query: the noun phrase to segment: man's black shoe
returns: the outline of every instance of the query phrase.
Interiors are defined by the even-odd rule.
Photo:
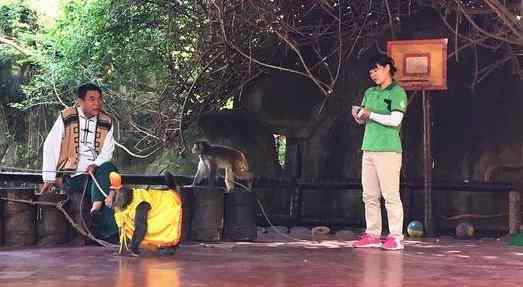
[[[90,214],[93,224],[98,225],[102,224],[103,222],[103,215],[101,210],[99,209],[98,209],[91,211]]]

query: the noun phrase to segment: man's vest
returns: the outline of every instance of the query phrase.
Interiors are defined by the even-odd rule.
[[[126,243],[132,238],[135,228],[135,223],[136,207],[144,201],[152,205],[148,212],[147,221],[147,231],[145,237],[140,246],[149,250],[155,250],[160,247],[175,247],[181,242],[182,218],[182,201],[179,193],[174,190],[133,189],[133,195],[132,202],[123,210],[115,209],[114,215],[116,223],[120,230],[120,240],[121,248],[126,247]]]
[[[61,116],[64,126],[64,133],[62,139],[59,159],[58,161],[57,170],[64,170],[73,171],[77,169],[79,158],[78,160],[80,139],[79,117],[77,107],[73,106],[65,109],[61,112]],[[112,126],[112,119],[104,113],[100,113],[97,117],[97,122],[95,132],[95,149],[98,155],[101,150],[108,132]]]

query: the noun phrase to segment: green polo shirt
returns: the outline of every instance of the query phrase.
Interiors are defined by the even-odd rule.
[[[399,111],[405,113],[407,105],[407,99],[405,91],[396,83],[394,82],[386,88],[382,90],[379,86],[372,87],[366,90],[364,96],[362,103],[362,106],[366,108],[371,112],[386,115],[390,115],[394,111]],[[402,152],[402,147],[399,132],[401,127],[394,127],[386,126],[371,120],[368,120],[365,125],[365,130],[363,139],[362,150],[364,151],[387,152]]]

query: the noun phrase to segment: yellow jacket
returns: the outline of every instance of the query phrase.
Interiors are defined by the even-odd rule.
[[[121,245],[126,245],[124,241],[131,240],[135,227],[134,219],[135,219],[136,208],[140,203],[145,201],[152,206],[148,213],[147,220],[148,227],[145,237],[141,244],[141,247],[152,250],[163,247],[175,246],[179,244],[181,239],[182,219],[182,203],[180,195],[174,190],[157,190],[133,189],[133,200],[125,210],[116,209],[114,214],[116,222],[120,230]]]

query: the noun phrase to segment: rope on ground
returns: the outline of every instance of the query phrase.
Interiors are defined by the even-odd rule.
[[[258,206],[259,206],[262,213],[262,214],[271,228],[277,233],[289,239],[291,239],[300,242],[309,242],[306,240],[304,240],[297,238],[294,237],[284,233],[278,230],[274,224],[271,221],[267,215],[261,202],[257,196],[256,195],[256,199]]]
[[[289,235],[282,232],[278,230],[274,224],[271,221],[266,213],[264,208],[263,205],[259,199],[257,195],[255,195],[258,206],[259,206],[263,216],[271,228],[273,230],[277,233],[284,237],[295,241],[302,242],[309,242],[306,240],[300,239]],[[251,190],[244,185],[235,180],[233,180],[233,182],[246,190],[250,192],[252,192],[252,190]],[[223,176],[219,175],[221,177],[225,179]]]

